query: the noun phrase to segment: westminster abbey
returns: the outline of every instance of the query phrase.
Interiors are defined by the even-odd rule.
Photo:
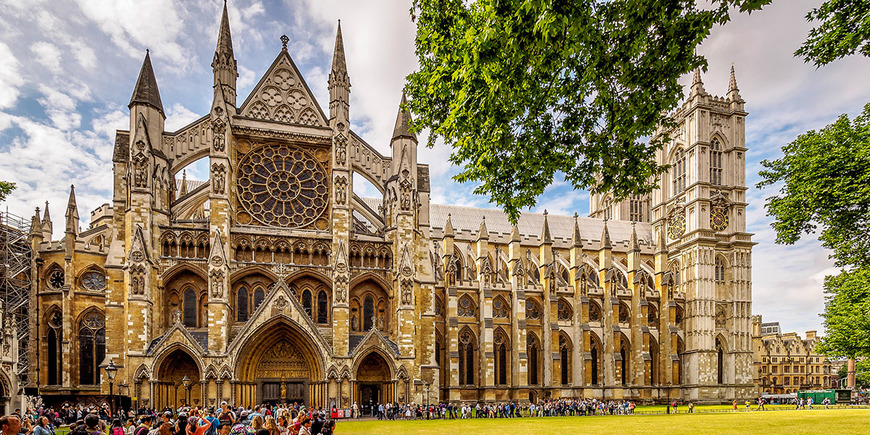
[[[113,391],[137,407],[298,402],[319,407],[346,407],[383,402],[524,402],[563,397],[627,398],[645,402],[681,401],[714,402],[749,397],[753,390],[751,334],[751,235],[746,232],[745,111],[733,72],[726,97],[707,94],[698,71],[685,103],[675,110],[676,129],[658,132],[674,139],[657,157],[660,163],[673,165],[653,194],[617,202],[607,195],[592,195],[589,217],[524,212],[515,226],[498,210],[431,204],[429,167],[417,160],[418,140],[409,129],[410,114],[399,108],[391,143],[372,145],[351,129],[350,80],[340,26],[336,35],[326,110],[317,102],[291,56],[286,39],[272,64],[244,101],[236,98],[237,69],[227,12],[224,7],[213,62],[213,102],[208,113],[179,131],[164,130],[165,114],[149,53],[145,57],[129,103],[129,127],[116,133],[113,158],[114,192],[111,202],[91,212],[89,227],[81,230],[74,189],[70,190],[62,240],[51,240],[53,221],[47,209],[34,215],[29,236],[39,270],[34,274],[35,308],[31,330],[38,331],[38,387],[45,403],[103,401],[110,390],[103,368],[111,361],[118,369]],[[211,173],[205,183],[185,179],[182,169],[203,158]],[[363,198],[353,192],[355,175],[380,189],[381,198]]]

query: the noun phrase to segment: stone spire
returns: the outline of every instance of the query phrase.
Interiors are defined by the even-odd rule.
[[[548,214],[547,210],[544,210],[543,215],[544,219],[542,229],[541,240],[542,244],[552,244],[553,242],[548,222]]]
[[[489,239],[488,230],[486,226],[485,217],[484,215],[482,218],[478,233],[477,240],[487,240]]]
[[[513,242],[520,242],[521,240],[521,236],[519,232],[517,224],[512,225],[512,230],[510,236],[510,241]]]
[[[632,232],[630,242],[630,252],[639,252],[640,250],[637,233],[636,230],[636,223],[632,221]]]
[[[407,102],[405,93],[403,92],[401,101],[392,137],[394,139],[401,137],[408,137],[416,141],[416,136],[410,131],[411,115],[406,106]]]
[[[36,237],[42,238],[42,225],[40,221],[40,208],[36,206],[35,213],[32,217],[30,229],[30,235]]]
[[[182,179],[180,187],[179,197],[183,196],[188,193],[188,189],[186,177],[186,169],[184,169],[183,172]]]
[[[150,52],[146,49],[146,55],[144,59],[136,85],[128,107],[132,108],[133,105],[138,104],[150,105],[159,111],[165,120],[165,115],[151,61],[150,56]]]
[[[79,225],[79,216],[77,208],[74,185],[71,185],[67,208],[65,215],[66,221],[66,225],[65,232],[74,235],[78,233]]]
[[[330,118],[340,117],[339,122],[346,123],[349,121],[349,95],[351,86],[345,58],[345,52],[341,28],[339,19],[337,30],[332,65],[328,80],[328,87],[330,95]]]
[[[41,223],[43,234],[48,236],[46,237],[50,239],[53,232],[53,224],[50,216],[49,209],[49,203],[47,200],[45,203],[45,208],[43,217]]]
[[[340,22],[340,19],[337,26],[337,30],[334,48],[334,52],[331,71],[329,77],[330,84],[337,82],[344,82],[349,86],[350,86],[346,63],[344,46]]]
[[[659,232],[659,236],[656,253],[667,253],[667,242],[665,233],[666,229],[665,225],[662,225]]]
[[[216,89],[220,87],[225,101],[234,106],[236,101],[236,81],[238,76],[236,60],[234,56],[231,32],[229,24],[226,0],[224,4],[220,25],[217,45],[212,64],[214,79],[214,85]]]
[[[735,73],[734,65],[732,64],[730,72],[729,91],[728,89],[727,98],[732,101],[742,101],[742,97],[740,96],[736,78]]]
[[[612,249],[612,245],[608,229],[607,223],[607,219],[605,219],[604,222],[603,232],[602,232],[600,248],[598,249],[605,249],[609,250]]]
[[[447,237],[454,237],[455,233],[454,234],[454,229],[452,225],[451,218],[451,214],[448,214],[447,220],[444,227],[444,236]]]
[[[700,67],[696,67],[694,71],[693,80],[690,96],[701,95],[706,94],[701,78],[701,74]]]
[[[579,227],[578,219],[578,215],[575,211],[574,216],[574,225],[572,239],[572,246],[577,247],[582,247],[582,241],[580,232]]]

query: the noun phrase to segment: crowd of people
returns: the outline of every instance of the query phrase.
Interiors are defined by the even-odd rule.
[[[437,404],[424,405],[389,403],[376,405],[371,407],[371,416],[381,420],[420,419],[459,419],[482,418],[508,418],[564,416],[613,415],[623,415],[632,414],[636,406],[634,402],[625,400],[619,401],[614,400],[606,401],[595,399],[577,399],[544,400],[536,404],[519,404],[515,402],[463,404],[454,404],[442,402]]]
[[[57,410],[50,408],[40,408],[22,413],[18,410],[13,414],[0,418],[0,427],[4,435],[26,434],[31,435],[55,435],[55,428],[65,425],[69,427],[69,435],[333,435],[337,423],[327,417],[325,412],[298,404],[263,406],[247,409],[243,407],[231,407],[226,401],[217,408],[182,407],[176,410],[167,408],[160,411],[144,409],[126,411],[120,410],[114,414],[110,413],[108,407],[92,408],[64,406]]]

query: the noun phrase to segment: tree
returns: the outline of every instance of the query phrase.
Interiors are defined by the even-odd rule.
[[[15,183],[12,182],[0,181],[0,202],[2,202],[16,187]]]
[[[822,244],[833,250],[832,257],[842,269],[840,275],[825,277],[826,306],[823,315],[826,332],[819,349],[829,354],[852,357],[870,356],[870,325],[867,320],[870,310],[870,248],[870,187],[870,104],[866,104],[862,114],[850,122],[846,114],[816,134],[815,130],[804,134],[783,149],[784,158],[773,161],[764,161],[758,188],[782,182],[781,196],[769,198],[766,205],[768,214],[776,217],[772,225],[777,234],[777,243],[791,244],[820,227]],[[819,67],[857,52],[870,57],[870,0],[829,0],[808,14],[807,21],[822,21],[819,25],[811,30],[806,41],[795,54]]]
[[[826,302],[825,311],[822,315],[827,333],[817,349],[821,353],[831,356],[854,358],[865,355],[870,347],[870,288],[867,284],[870,280],[870,267],[864,267],[849,271],[844,271],[838,275],[826,277],[825,282]]]
[[[851,121],[844,115],[818,132],[812,131],[803,134],[782,149],[784,157],[772,161],[764,160],[760,163],[765,169],[759,173],[763,180],[757,184],[759,188],[782,183],[780,194],[768,198],[766,202],[767,214],[775,218],[772,226],[777,232],[777,243],[793,244],[804,234],[809,234],[819,229],[822,245],[833,250],[832,256],[839,267],[856,266],[870,266],[870,104],[866,104],[863,113]]]
[[[411,97],[408,106],[417,115],[413,129],[430,128],[429,146],[439,137],[454,148],[449,160],[463,169],[454,179],[480,183],[474,193],[487,195],[515,221],[521,208],[531,206],[559,172],[577,189],[614,193],[618,200],[630,194],[651,192],[664,168],[655,162],[655,153],[667,138],[650,140],[658,129],[674,125],[666,115],[684,97],[678,78],[707,62],[693,50],[708,36],[712,27],[729,20],[729,7],[736,6],[742,11],[754,11],[771,0],[714,0],[712,4],[691,0],[475,0],[415,0],[410,11],[417,23],[416,48],[420,69],[408,76],[406,91]]]
[[[812,62],[817,66],[822,66],[842,58],[859,52],[865,56],[870,56],[870,0],[830,0],[808,13],[806,17],[808,21],[821,21],[820,25],[811,30],[807,39],[800,49],[796,51],[795,55],[804,57],[805,61]]]

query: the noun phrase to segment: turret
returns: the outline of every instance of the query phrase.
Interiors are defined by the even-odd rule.
[[[340,117],[344,119],[345,121],[349,119],[349,95],[351,85],[347,69],[340,22],[339,20],[337,29],[332,66],[328,81],[328,87],[330,95],[330,118]]]
[[[696,67],[694,71],[693,77],[693,81],[689,98],[696,96],[704,95],[706,94],[701,77],[701,73],[700,68]]]
[[[630,239],[630,244],[628,256],[628,271],[639,271],[641,264],[641,250],[639,245],[635,222],[632,222],[632,233]]]
[[[45,206],[44,215],[41,222],[41,226],[44,239],[48,240],[52,240],[53,232],[53,224],[50,216],[49,209],[49,204],[46,200]]]
[[[153,150],[160,150],[165,118],[164,111],[150,57],[150,52],[146,50],[146,55],[129,105],[130,113],[130,152],[129,152],[132,188],[152,193],[153,179],[156,171]]]
[[[71,185],[67,208],[65,215],[65,219],[66,223],[65,228],[65,233],[71,235],[74,239],[78,233],[79,227],[79,217],[75,195],[74,185]]]
[[[42,242],[43,236],[43,232],[42,227],[39,216],[40,212],[39,208],[37,207],[31,221],[30,231],[30,235],[33,239],[37,239]]]
[[[418,201],[417,184],[417,140],[414,134],[410,132],[411,115],[406,108],[406,98],[403,92],[391,141],[392,157],[391,171],[392,175],[388,184],[388,198],[393,203],[388,203],[388,208],[393,216],[406,213],[415,215]]]
[[[213,71],[215,92],[222,91],[222,98],[230,105],[235,106],[236,102],[236,83],[238,75],[237,68],[237,63],[233,51],[232,39],[229,24],[226,0],[224,3],[217,44],[212,64]]]
[[[540,239],[541,241],[539,255],[540,267],[542,267],[541,272],[541,276],[542,278],[546,276],[547,269],[553,260],[553,253],[552,249],[553,241],[552,239],[548,221],[548,214],[547,210],[544,210],[543,217],[543,221]]]

